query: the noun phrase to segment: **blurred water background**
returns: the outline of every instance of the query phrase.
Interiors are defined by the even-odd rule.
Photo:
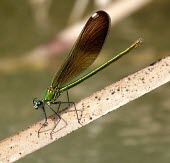
[[[58,162],[63,163],[67,162],[72,163],[90,163],[117,162],[136,163],[170,163],[170,157],[170,98],[169,84],[165,85],[105,116],[85,127],[24,158],[17,162],[30,162],[35,163]],[[93,77],[72,89],[69,92],[71,100],[77,102],[82,99],[124,77],[143,68],[157,60],[165,56],[170,54],[170,47],[169,43],[170,33],[170,1],[166,0],[156,0],[124,19],[111,28],[105,45],[102,52],[97,61],[91,68],[92,69],[101,64],[113,55],[123,50],[141,36],[144,40],[144,44],[139,48],[132,52]],[[0,60],[18,58],[26,54],[36,47],[46,43],[53,39],[56,34],[69,26],[68,19],[72,10],[75,1],[59,1],[49,0],[45,15],[40,21],[36,15],[36,7],[31,0],[24,1],[20,0],[15,1],[11,0],[0,0]],[[1,140],[23,129],[39,120],[42,113],[39,111],[35,111],[32,105],[32,99],[35,97],[41,98],[44,94],[45,89],[49,86],[55,72],[69,52],[69,50],[56,57],[47,68],[37,69],[29,68],[12,71],[0,71],[0,140]],[[84,15],[86,15],[94,10],[94,3],[90,2]],[[37,58],[37,65],[42,60]],[[3,69],[3,64],[1,64],[0,69]],[[11,62],[6,64],[10,67]],[[60,98],[64,100],[65,96]]]

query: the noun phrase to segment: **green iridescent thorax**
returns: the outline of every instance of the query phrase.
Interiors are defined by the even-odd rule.
[[[59,97],[60,96],[60,92],[59,89],[51,87],[47,88],[47,89],[43,100],[46,101],[52,101]]]

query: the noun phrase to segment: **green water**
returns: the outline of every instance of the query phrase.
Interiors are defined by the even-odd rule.
[[[170,100],[169,83],[150,93],[105,116],[85,127],[34,153],[17,162],[31,162],[35,163],[58,162],[63,163],[67,162],[82,163],[101,163],[106,162],[111,163],[115,162],[124,163],[169,163],[170,159]],[[170,23],[169,23],[170,9],[169,11],[170,1],[166,0],[157,0],[119,23],[111,29],[104,49],[105,59],[102,55],[102,59],[107,60],[111,55],[124,49],[135,40],[140,37],[144,38],[145,42],[141,47],[95,76],[76,87],[70,90],[70,94],[71,100],[77,102],[108,85],[128,75],[169,54],[170,48],[169,42],[170,34]],[[61,30],[66,26],[68,17],[73,5],[71,2],[62,2],[52,1],[51,8],[49,12],[49,25],[48,30],[38,27],[33,16],[33,13],[28,1],[12,1],[0,0],[0,58],[20,56],[33,49],[39,45],[44,44],[53,38],[57,32]],[[40,71],[27,70],[17,71],[10,74],[0,74],[0,133],[1,140],[25,128],[40,119],[41,112],[33,110],[32,99],[35,97],[41,98],[44,94],[45,89],[49,84],[55,72],[55,68],[49,66],[48,69]],[[98,63],[104,63],[99,57]],[[114,71],[119,69],[121,71]],[[65,53],[63,59],[67,53]]]

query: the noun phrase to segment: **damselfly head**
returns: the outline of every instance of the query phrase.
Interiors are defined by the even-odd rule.
[[[34,98],[33,101],[33,105],[35,109],[42,108],[43,107],[43,103],[42,100],[40,100],[36,98]]]

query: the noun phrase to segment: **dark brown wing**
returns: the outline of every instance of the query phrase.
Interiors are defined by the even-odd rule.
[[[108,32],[109,27],[110,23],[110,18],[109,16],[106,12],[102,11],[98,11],[90,17],[82,31],[74,45],[69,55],[62,66],[61,67],[56,74],[52,82],[52,87],[57,87],[59,88],[70,82],[81,73],[85,70],[94,62],[98,55],[103,45]]]

